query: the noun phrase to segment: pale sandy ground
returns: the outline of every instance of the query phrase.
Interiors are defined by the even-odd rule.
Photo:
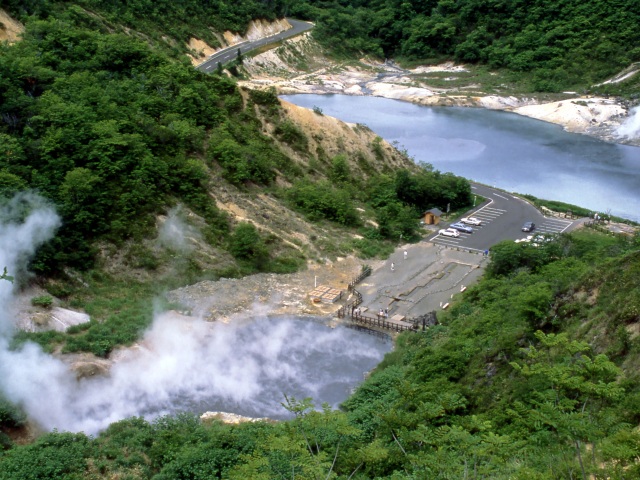
[[[0,8],[0,42],[6,41],[10,43],[17,41],[24,30],[24,26],[19,22],[8,15],[4,10]]]

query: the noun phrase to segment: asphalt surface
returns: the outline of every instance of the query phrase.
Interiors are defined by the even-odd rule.
[[[473,234],[460,233],[458,238],[446,237],[437,233],[428,235],[425,240],[416,244],[408,244],[396,250],[387,261],[355,288],[363,295],[362,312],[375,316],[380,309],[388,311],[389,318],[396,315],[413,318],[435,311],[442,312],[455,297],[476,281],[482,275],[490,257],[483,252],[502,240],[519,240],[538,233],[549,234],[567,232],[578,226],[583,221],[546,217],[535,207],[522,199],[493,188],[473,183],[473,193],[487,199],[463,216],[473,216],[482,220],[482,225],[474,228]],[[535,230],[529,233],[521,231],[522,225],[529,220],[536,224]],[[441,221],[438,227],[445,228],[460,218]]]
[[[310,23],[287,18],[287,21],[291,24],[292,28],[274,35],[253,41],[246,41],[226,48],[215,53],[202,63],[195,68],[207,73],[217,70],[218,63],[223,65],[236,59],[239,51],[244,54],[262,46],[279,42],[285,39],[293,37],[312,29],[314,25]]]
[[[408,318],[417,317],[432,311],[442,311],[456,294],[460,293],[469,285],[475,282],[482,274],[488,258],[477,252],[458,250],[428,242],[419,243],[406,245],[392,254],[386,262],[355,287],[363,296],[361,307],[366,314],[375,316],[379,310],[387,310],[389,317],[400,315]],[[406,258],[403,251],[407,252]]]
[[[519,240],[531,235],[541,234],[557,234],[566,232],[576,228],[582,221],[551,217],[546,217],[534,206],[522,199],[508,193],[479,184],[472,184],[473,193],[488,200],[466,213],[463,217],[476,217],[482,221],[482,225],[478,226],[471,225],[474,231],[470,234],[461,232],[459,238],[448,237],[438,233],[433,234],[426,239],[436,244],[458,248],[463,248],[483,252],[502,240]],[[460,217],[440,221],[439,228],[445,230],[450,224],[460,221]],[[527,221],[534,222],[536,228],[531,232],[522,232],[522,225]]]

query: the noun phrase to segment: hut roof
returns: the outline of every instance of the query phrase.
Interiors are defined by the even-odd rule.
[[[443,212],[437,208],[432,208],[423,213],[425,214],[430,213],[436,216],[440,216],[439,217],[443,215]]]

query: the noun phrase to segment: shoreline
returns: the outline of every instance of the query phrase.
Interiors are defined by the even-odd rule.
[[[449,63],[433,66],[422,66],[407,71],[390,63],[381,64],[360,62],[371,70],[346,66],[337,74],[334,67],[323,67],[311,73],[290,72],[286,79],[282,72],[285,64],[272,52],[266,52],[247,61],[245,65],[252,79],[239,83],[252,88],[262,89],[272,87],[281,95],[302,94],[339,94],[353,96],[370,96],[399,100],[423,106],[455,106],[506,111],[562,126],[568,132],[587,135],[609,143],[640,147],[640,133],[633,138],[618,135],[616,131],[632,114],[631,105],[621,99],[598,96],[580,95],[574,92],[565,92],[562,99],[549,102],[542,101],[534,96],[499,95],[465,92],[463,88],[435,88],[428,85],[417,76],[428,74],[451,74],[445,80],[456,81],[455,75],[467,71],[464,65]],[[277,67],[281,75],[270,75],[264,72]]]

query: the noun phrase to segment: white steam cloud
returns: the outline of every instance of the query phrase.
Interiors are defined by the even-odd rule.
[[[618,136],[622,137],[626,137],[631,139],[640,137],[640,106],[633,108],[630,112],[629,117],[618,127],[617,132]]]
[[[111,423],[130,416],[154,417],[183,410],[201,412],[209,410],[230,412],[257,417],[287,418],[288,414],[281,405],[285,394],[301,398],[310,396],[317,402],[327,402],[333,406],[344,400],[352,388],[363,379],[363,373],[373,368],[390,348],[389,342],[345,328],[332,329],[319,322],[267,317],[261,314],[251,314],[251,320],[237,320],[230,324],[213,323],[168,312],[158,316],[137,347],[120,352],[108,376],[99,376],[78,380],[64,362],[42,352],[36,345],[28,344],[16,351],[9,351],[7,334],[0,338],[0,389],[6,397],[23,407],[31,419],[43,428],[98,433]],[[1,259],[13,268],[54,231],[59,222],[52,210],[45,208],[33,212],[20,224],[5,222],[5,211],[0,219],[0,245],[3,253]],[[2,306],[11,302],[11,291],[3,284]],[[3,307],[0,312],[1,323],[11,323],[11,317]]]
[[[129,350],[113,365],[109,376],[84,379],[77,381],[64,363],[44,354],[35,345],[29,345],[17,352],[0,351],[0,373],[3,389],[11,399],[23,405],[31,418],[44,428],[98,433],[111,423],[127,417],[143,415],[150,418],[183,410],[201,412],[209,410],[228,411],[254,417],[286,418],[288,414],[281,405],[285,394],[303,398],[308,396],[336,407],[363,378],[363,373],[373,368],[390,347],[376,338],[343,328],[333,329],[319,323],[290,319],[254,318],[250,321],[228,324],[207,322],[166,313],[158,316],[138,348]]]
[[[31,193],[22,193],[17,195],[4,205],[0,205],[0,272],[6,267],[10,275],[16,276],[21,271],[40,245],[51,237],[60,224],[60,219],[52,208],[40,197]],[[6,336],[13,327],[12,319],[7,309],[10,304],[14,286],[9,282],[0,280],[0,336]]]
[[[181,217],[182,213],[180,207],[172,208],[167,217],[160,227],[158,239],[161,245],[172,248],[178,251],[187,251],[192,249],[192,244],[189,240],[199,240],[200,236],[197,229],[186,223]]]

